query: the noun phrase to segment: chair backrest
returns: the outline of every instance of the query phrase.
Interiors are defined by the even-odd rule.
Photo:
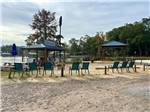
[[[14,67],[15,71],[23,71],[23,67],[22,63],[14,63]]]
[[[133,68],[133,67],[135,63],[136,62],[132,61],[130,62],[128,67]]]
[[[121,67],[122,68],[126,68],[128,63],[127,61],[123,61]]]
[[[37,64],[35,63],[29,63],[29,69],[32,70],[37,70]]]
[[[75,70],[79,70],[79,63],[73,63],[72,66],[72,68],[70,69]]]
[[[88,69],[89,67],[89,63],[83,63],[82,65],[82,69]]]
[[[118,68],[119,62],[115,61],[113,64],[112,68]]]
[[[53,70],[53,64],[49,62],[45,62],[47,63],[44,63],[44,70]]]

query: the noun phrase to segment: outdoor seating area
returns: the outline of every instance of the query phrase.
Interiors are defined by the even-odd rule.
[[[81,76],[86,74],[89,75],[90,73],[91,66],[95,66],[91,68],[93,69],[94,67],[95,71],[98,71],[99,69],[103,70],[101,72],[97,72],[97,73],[102,74],[109,74],[120,73],[127,72],[125,73],[133,72],[137,72],[139,67],[143,69],[143,71],[144,71],[149,68],[150,64],[148,59],[147,63],[139,64],[136,63],[136,59],[135,61],[113,61],[108,63],[108,64],[103,61],[99,62],[101,63],[94,62],[96,63],[85,62],[83,61],[82,63],[76,62],[68,64],[53,64],[50,62],[44,62],[42,66],[40,66],[34,62],[26,63],[18,63],[10,64],[10,65],[6,67],[8,72],[9,72],[8,78],[12,78],[16,75],[19,75],[19,77],[24,77],[24,75],[29,76],[35,76],[36,79],[39,76],[47,76],[51,77],[56,75],[57,74],[58,76],[58,72],[59,70],[59,74],[60,78],[62,75],[60,75],[65,73],[65,77],[67,75],[71,75],[75,74],[79,76],[81,75]],[[103,64],[104,63],[106,64]],[[5,69],[4,70],[5,72]]]
[[[134,69],[133,70],[134,71],[135,71],[134,68],[135,68],[135,62],[133,61],[128,61],[130,62],[126,61],[121,62],[115,61],[112,66],[108,66],[108,69],[112,69],[113,74],[114,73],[114,69],[117,69],[115,70],[119,72],[119,68],[120,69],[122,73],[125,68],[127,72],[130,72],[130,68]]]
[[[10,66],[10,72],[8,78],[11,78],[12,71],[13,73],[13,78],[14,76],[14,75],[18,73],[20,77],[20,73],[21,74],[23,75],[21,76],[22,78],[24,73],[27,75],[34,75],[35,74],[37,78],[38,76],[38,75],[42,74],[44,76],[45,73],[46,75],[46,71],[51,70],[51,75],[54,74],[53,69],[53,65],[50,63],[44,63],[43,66],[39,66],[35,63],[14,63],[14,65]]]
[[[25,2],[22,0],[2,0],[0,7],[1,9],[1,19],[2,17],[1,32],[0,58],[1,94],[1,106],[0,110],[3,112],[150,112],[150,40],[150,16],[148,12],[150,0],[77,0],[28,0]]]
[[[43,66],[39,66],[35,63],[14,63],[14,65],[8,67],[10,67],[9,69],[9,73],[8,78],[12,78],[12,73],[14,78],[14,75],[18,75],[22,78],[25,75],[29,76],[33,75],[37,76],[35,78],[39,76],[41,76],[48,75],[52,77],[52,75],[54,75],[55,70],[54,72],[54,67],[57,72],[60,68],[64,67],[62,68],[65,68],[65,65],[61,65],[61,67],[53,64],[50,62],[47,62],[43,63]],[[90,71],[89,73],[89,63],[85,62],[87,63],[82,62],[84,63],[80,63],[82,64],[75,62],[77,63],[73,63],[70,65],[68,65],[69,69],[69,75],[72,75],[72,72],[75,71],[76,71],[76,74],[81,75],[79,74],[83,75],[83,71],[84,71],[85,75],[87,71],[89,75]],[[60,72],[68,71],[66,69],[62,69],[64,70]]]

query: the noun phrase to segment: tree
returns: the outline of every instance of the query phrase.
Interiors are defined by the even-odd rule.
[[[123,26],[117,28],[111,29],[113,30],[106,33],[106,34],[109,40],[117,40],[128,44],[128,46],[129,52],[128,50],[129,55],[135,55],[134,53],[136,52],[136,55],[140,55],[140,56],[145,55],[150,55],[150,35],[149,37],[150,33],[150,17],[148,18],[143,18],[142,21],[131,23],[130,24],[126,24]]]
[[[47,11],[44,9],[43,9],[37,13],[33,16],[33,23],[29,26],[31,26],[32,30],[34,30],[34,33],[30,35],[29,36],[26,41],[28,46],[29,45],[30,45],[35,42],[36,43],[40,43],[44,41],[45,40],[53,40],[55,39],[55,35],[57,31],[57,25],[55,16],[55,12],[52,12],[52,13],[48,11]]]
[[[102,49],[101,45],[102,45],[105,39],[105,36],[103,32],[97,32],[97,34],[95,35],[97,46],[96,44],[97,50],[97,58],[103,57],[102,56],[102,51],[103,53]]]
[[[79,52],[79,44],[78,43],[79,41],[74,38],[71,38],[73,39],[69,40],[70,48],[70,54],[75,55],[77,55]]]
[[[96,46],[97,44],[96,43],[96,39],[93,35],[93,37],[91,37],[87,35],[85,35],[85,36],[80,38],[80,44],[79,42],[80,47],[78,48],[80,48],[80,52],[85,55],[87,55],[91,57],[95,57],[96,55],[97,50]]]

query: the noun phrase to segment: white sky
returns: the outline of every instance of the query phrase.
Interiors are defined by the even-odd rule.
[[[15,43],[18,45],[25,45],[25,41],[24,41],[31,32],[32,32],[30,27],[29,26],[32,22],[32,18],[35,13],[39,10],[43,9],[44,8],[52,12],[56,12],[57,21],[61,15],[63,19],[62,33],[65,39],[63,40],[66,42],[72,38],[76,38],[78,39],[82,36],[86,35],[87,34],[91,36],[95,35],[97,31],[102,31],[106,32],[116,27],[123,25],[127,23],[132,23],[136,21],[140,21],[142,18],[149,17],[150,15],[150,8],[149,10],[150,1],[148,0],[106,0],[92,0],[77,0],[74,2],[76,0],[26,0],[28,2],[24,2],[25,0],[0,0],[0,10],[1,8],[0,19],[1,24],[0,27],[0,31],[1,45],[3,45]]]

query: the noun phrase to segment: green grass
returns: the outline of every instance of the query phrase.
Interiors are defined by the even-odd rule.
[[[2,79],[3,78],[8,78],[8,76],[10,72],[8,71],[1,71],[0,75]],[[20,77],[22,75],[20,74],[19,76],[18,72],[15,73],[15,75],[13,71],[11,74],[11,77],[13,77],[13,73],[14,75],[14,77]],[[25,73],[24,72],[23,78],[24,76],[25,78],[29,76],[25,75]]]
[[[8,71],[1,71],[0,76],[2,77],[0,78],[4,78],[8,77],[9,73]]]

